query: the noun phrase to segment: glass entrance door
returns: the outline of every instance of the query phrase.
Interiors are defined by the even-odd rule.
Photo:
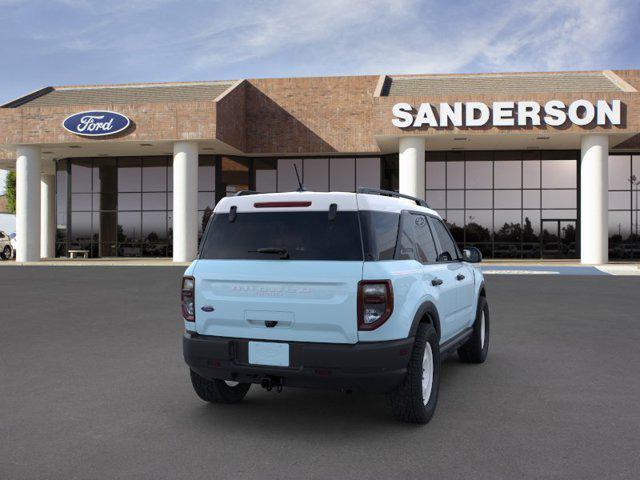
[[[541,219],[541,248],[542,258],[577,258],[577,245],[576,240],[577,224],[577,220],[573,219]]]

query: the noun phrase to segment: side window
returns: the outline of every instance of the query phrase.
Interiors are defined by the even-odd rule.
[[[416,249],[416,241],[413,220],[413,215],[407,212],[402,212],[398,237],[398,247],[396,255],[396,259],[401,260],[418,260]]]
[[[435,262],[437,257],[436,247],[432,235],[426,216],[422,215],[412,215],[416,242],[416,259],[422,263],[426,263]]]
[[[443,257],[443,261],[448,261],[457,260],[459,257],[457,248],[450,234],[442,221],[434,218],[429,218],[429,222],[432,228],[434,234],[438,240],[440,248],[440,253]]]
[[[437,257],[436,247],[426,216],[409,212],[403,212],[401,218],[399,234],[398,249],[396,257],[399,260],[416,260],[421,263],[435,262]]]
[[[5,237],[5,236],[1,231],[0,233],[0,239],[4,239]]]
[[[365,256],[366,260],[374,261],[383,260],[393,260],[395,251],[398,232],[398,227],[400,215],[396,213],[369,211],[360,211],[360,219]]]

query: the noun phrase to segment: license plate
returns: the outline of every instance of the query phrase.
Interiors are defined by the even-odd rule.
[[[289,367],[289,344],[285,343],[261,342],[250,341],[248,349],[248,360],[250,364]]]

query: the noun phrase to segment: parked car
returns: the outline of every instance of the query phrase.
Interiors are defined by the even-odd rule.
[[[483,276],[475,264],[482,259],[478,249],[459,250],[441,217],[421,200],[382,190],[361,189],[358,193],[310,192],[240,195],[220,200],[203,236],[198,257],[187,269],[182,282],[181,305],[184,322],[183,353],[196,394],[203,400],[215,403],[236,403],[243,399],[253,383],[270,390],[286,387],[314,387],[388,394],[393,414],[400,420],[415,423],[428,423],[436,409],[443,356],[455,351],[464,363],[484,363],[489,343],[489,312]]]
[[[0,231],[0,257],[4,260],[8,260],[14,257],[15,248],[12,239],[9,234],[3,231]]]

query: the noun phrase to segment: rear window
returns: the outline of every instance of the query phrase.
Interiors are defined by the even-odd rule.
[[[214,214],[201,247],[200,259],[275,260],[286,258],[293,260],[333,260],[354,261],[363,260],[362,244],[357,211],[339,211],[333,220],[329,220],[329,213],[325,210],[311,212],[259,212],[237,213],[234,221],[230,223],[228,214]]]

